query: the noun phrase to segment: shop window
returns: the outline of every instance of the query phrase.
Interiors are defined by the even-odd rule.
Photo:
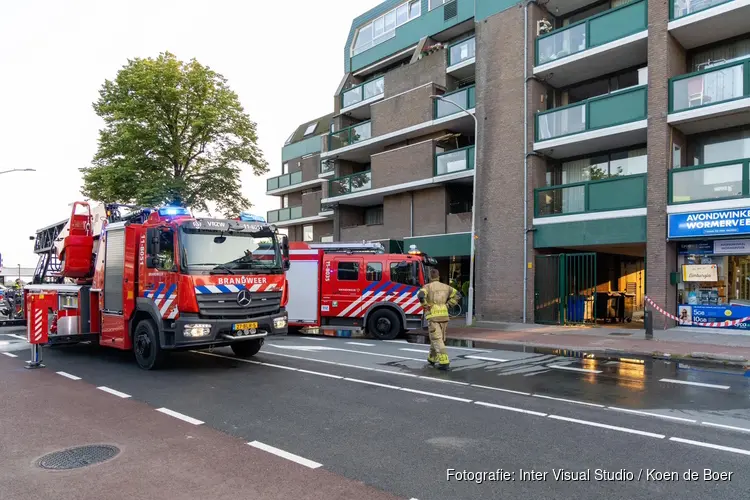
[[[373,282],[382,280],[382,274],[383,268],[382,263],[367,263],[366,274],[366,280]]]
[[[359,278],[359,262],[339,262],[337,269],[337,277],[338,281],[357,281]]]

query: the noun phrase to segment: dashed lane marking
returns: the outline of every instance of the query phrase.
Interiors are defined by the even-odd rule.
[[[730,389],[730,386],[726,385],[709,384],[705,383],[693,382],[674,379],[663,378],[658,381],[662,382],[679,384],[699,387],[712,388],[726,390]]]
[[[57,374],[69,379],[74,380],[81,380],[81,378],[63,371],[58,371]]]
[[[429,352],[431,351],[422,349],[406,348],[399,348],[400,351],[404,351],[415,352],[425,354],[429,354]]]
[[[486,361],[498,362],[501,363],[509,361],[510,360],[489,357],[476,355],[466,355],[465,358],[470,359]]]
[[[423,376],[419,376],[420,379],[426,379],[434,381],[437,381],[445,383],[449,383],[457,385],[469,386],[471,384],[464,382],[456,381],[445,379],[435,377]]]
[[[370,347],[374,347],[376,345],[374,344],[348,341],[347,344],[354,345]]]
[[[155,410],[162,413],[184,421],[194,425],[201,425],[205,423],[200,420],[191,417],[175,411],[163,407]]]
[[[404,343],[402,344],[408,343],[406,340],[384,340],[381,342],[396,343]]]
[[[750,429],[741,427],[725,425],[726,424],[718,424],[710,422],[701,422],[701,425],[725,429],[738,431],[743,432],[750,432]]]
[[[9,352],[3,352],[2,354],[6,355],[6,356],[14,358],[18,357],[17,355]]]
[[[418,394],[441,398],[456,401],[468,403],[472,403],[472,400],[464,398],[457,397],[441,394],[424,391],[401,387],[400,390],[403,391]]]
[[[330,378],[339,379],[344,378],[342,377],[337,375],[329,374],[321,372],[314,371],[301,369],[296,370],[301,373],[313,374],[314,375],[326,377]]]
[[[301,339],[312,340],[319,341],[323,341],[327,340],[326,338],[310,336],[302,336]]]
[[[548,415],[548,418],[574,423],[612,430],[660,439],[664,439],[666,435],[659,434],[628,428],[616,426],[589,421],[554,415]]]
[[[248,445],[275,455],[312,469],[320,468],[322,464],[274,447],[258,441],[253,441],[248,443]]]
[[[3,334],[5,335],[16,338],[22,340],[26,341],[27,339],[27,337],[15,334]]]
[[[497,391],[510,393],[520,395],[527,396],[531,396],[531,393],[524,392],[495,387],[476,384],[471,384],[472,387]]]
[[[397,386],[392,385],[363,380],[359,379],[345,377],[343,380],[369,385],[396,390],[401,389]]]
[[[105,386],[100,386],[96,388],[102,391],[103,391],[121,398],[128,398],[132,397],[130,395],[110,388]]]
[[[555,364],[548,364],[547,367],[550,368],[568,371],[599,374],[603,371],[592,369],[578,368],[566,366]]]
[[[604,408],[604,405],[586,402],[555,397],[538,394],[531,395],[534,397],[548,399],[577,404],[595,407]]]
[[[723,451],[745,455],[750,455],[750,451],[742,449],[730,447],[708,443],[704,442],[696,441],[675,437],[670,437],[669,440],[675,442],[686,444]]]
[[[474,403],[481,406],[499,409],[521,413],[529,414],[537,416],[543,417],[547,416],[547,414],[530,410],[528,410],[512,407],[490,403],[483,402],[479,401],[475,401]]]
[[[622,408],[609,406],[608,408],[612,410],[634,414],[659,418],[670,420],[692,423],[696,423],[696,420],[680,417],[676,417],[668,415],[664,415],[648,412],[636,410]]]

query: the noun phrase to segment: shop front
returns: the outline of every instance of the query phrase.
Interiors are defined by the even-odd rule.
[[[704,326],[709,323],[750,318],[750,208],[744,209],[716,210],[668,214],[668,239],[677,241],[677,257],[678,271],[672,275],[671,282],[676,285],[678,309],[676,313],[682,322],[692,322],[692,326]],[[750,330],[750,320],[727,328]]]

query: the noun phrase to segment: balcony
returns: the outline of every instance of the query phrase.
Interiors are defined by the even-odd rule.
[[[448,65],[446,72],[451,75],[460,80],[473,76],[475,71],[476,53],[476,41],[475,36],[467,39],[457,42],[449,46],[448,51]]]
[[[333,179],[329,181],[329,198],[351,194],[369,190],[372,188],[371,176],[372,172],[368,170]]]
[[[669,204],[673,205],[741,199],[750,197],[750,159],[739,159],[739,160],[703,165],[673,169],[669,173]],[[747,206],[747,200],[743,200],[740,205]]]
[[[334,175],[335,168],[335,164],[333,160],[328,159],[326,160],[320,160],[319,177],[329,177]]]
[[[685,49],[690,49],[738,36],[746,33],[750,24],[750,0],[670,0],[670,21],[668,25],[669,32],[676,38]]]
[[[302,218],[302,206],[289,207],[275,210],[267,211],[267,221],[270,223],[280,223],[294,220]]]
[[[385,81],[383,76],[381,76],[346,90],[341,95],[341,114],[348,114],[353,117],[359,119],[369,118],[370,114],[369,105],[382,99],[385,91]]]
[[[467,110],[471,110],[475,108],[476,104],[476,90],[474,85],[472,85],[443,95],[442,97],[446,100],[434,99],[434,118],[439,119],[463,112],[458,106],[460,106]]]
[[[534,150],[554,158],[565,158],[624,147],[646,142],[647,132],[647,87],[643,85],[584,100],[574,104],[537,113],[536,118]]]
[[[333,214],[330,207],[324,206],[321,202],[323,191],[316,191],[302,195],[302,205],[269,211],[267,213],[267,219],[269,223],[273,223],[280,227],[326,220]]]
[[[372,137],[371,122],[368,121],[345,128],[338,131],[329,133],[328,140],[328,150],[329,152],[337,149],[352,145],[358,142],[368,140]]]
[[[644,63],[647,59],[647,0],[640,0],[620,6],[536,38],[536,43],[534,75],[544,79],[551,85],[558,88]]]
[[[743,125],[750,123],[750,59],[716,66],[693,73],[672,78],[669,83],[669,91],[670,97],[668,122],[681,130],[685,135]]]
[[[574,216],[586,214],[586,219],[609,218],[622,216],[622,214],[612,214],[608,212],[638,209],[642,209],[645,216],[647,173],[629,176],[615,177],[598,180],[540,188],[535,189],[535,220],[534,224],[545,223],[536,219],[543,219],[564,216]]]
[[[474,167],[474,160],[475,146],[471,146],[463,148],[435,154],[434,177],[472,170]]]

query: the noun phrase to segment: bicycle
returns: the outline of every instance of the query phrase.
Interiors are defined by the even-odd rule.
[[[463,311],[462,307],[460,302],[455,305],[455,306],[451,307],[450,306],[448,310],[449,316],[450,318],[454,318],[462,315]]]

